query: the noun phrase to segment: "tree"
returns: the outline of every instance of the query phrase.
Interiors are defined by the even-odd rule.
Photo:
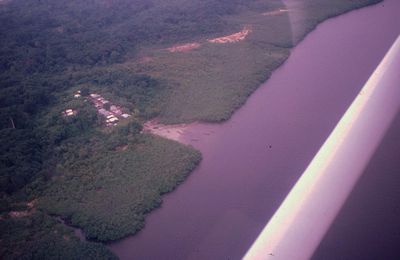
[[[90,91],[88,87],[84,86],[85,87],[82,87],[80,91],[81,91],[81,95],[85,97],[89,95],[90,93]]]

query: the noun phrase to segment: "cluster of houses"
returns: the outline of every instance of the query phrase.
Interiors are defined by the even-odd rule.
[[[91,93],[85,101],[88,100],[94,105],[99,115],[105,118],[105,125],[109,127],[118,125],[120,119],[125,119],[131,116],[131,115],[123,112],[122,108],[118,106],[113,104],[100,95],[95,93]],[[61,113],[63,116],[68,117],[73,116],[77,114],[77,110],[67,109]],[[73,94],[75,98],[81,98],[81,91],[79,90]]]
[[[93,103],[97,110],[99,114],[105,118],[106,127],[107,126],[116,126],[121,118],[126,118],[130,117],[130,115],[122,111],[122,108],[116,105],[111,104],[110,102],[100,95],[95,93],[93,93],[89,95],[89,100]]]

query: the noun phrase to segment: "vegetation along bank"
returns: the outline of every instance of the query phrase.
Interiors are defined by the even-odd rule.
[[[7,0],[0,3],[0,143],[0,259],[26,258],[31,259],[60,258],[70,259],[79,258],[107,259],[116,257],[100,242],[115,240],[135,233],[143,227],[145,216],[161,203],[162,194],[170,192],[185,179],[201,160],[201,154],[193,148],[142,132],[142,125],[147,121],[155,118],[166,124],[199,121],[219,122],[227,119],[245,102],[247,98],[289,55],[291,48],[319,23],[330,17],[380,1],[376,0],[310,0],[295,9],[287,9],[280,0],[168,0],[98,0],[92,1],[62,0]],[[74,226],[81,228],[89,241],[81,241],[61,219]],[[288,16],[293,13],[306,14],[292,22]]]

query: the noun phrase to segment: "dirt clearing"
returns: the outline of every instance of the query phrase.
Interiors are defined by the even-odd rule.
[[[241,31],[227,36],[215,38],[213,39],[209,39],[208,42],[213,43],[225,44],[226,43],[233,43],[244,40],[251,31],[252,30],[248,27],[246,27]]]
[[[143,126],[143,131],[146,132],[163,137],[168,139],[173,140],[180,142],[181,141],[181,137],[188,125],[186,124],[166,125],[158,123],[157,120],[153,120],[146,122]]]
[[[285,13],[289,11],[288,9],[280,9],[276,10],[268,12],[262,13],[263,16],[274,16],[279,15]]]
[[[186,52],[201,47],[201,44],[197,43],[187,43],[189,44],[177,45],[169,48],[166,50],[173,53],[176,52]]]

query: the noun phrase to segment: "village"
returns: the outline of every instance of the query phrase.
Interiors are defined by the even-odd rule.
[[[132,115],[125,113],[123,108],[112,103],[99,94],[95,93],[91,93],[86,97],[84,97],[85,101],[89,101],[93,104],[96,109],[98,114],[104,118],[104,122],[106,127],[117,126],[120,120],[129,118]],[[69,108],[62,112],[63,117],[68,117],[75,116],[79,111]],[[74,94],[74,98],[83,98],[80,89]]]

